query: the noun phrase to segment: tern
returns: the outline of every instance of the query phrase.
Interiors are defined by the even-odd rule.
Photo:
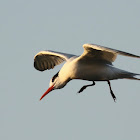
[[[65,61],[64,65],[63,66],[59,72],[54,75],[50,81],[50,85],[48,89],[42,96],[40,100],[50,92],[53,90],[63,88],[67,83],[73,79],[79,79],[83,80],[92,81],[92,84],[83,86],[78,92],[79,93],[86,89],[87,87],[95,85],[95,81],[105,81],[108,83],[110,90],[111,95],[114,100],[115,101],[116,101],[116,97],[112,90],[110,80],[123,79],[129,79],[140,80],[134,76],[140,75],[140,74],[138,74],[119,69],[113,66],[112,64],[116,59],[117,55],[122,55],[136,58],[140,58],[140,56],[139,56],[125,52],[118,50],[94,44],[84,44],[83,46],[84,50],[83,54],[80,56],[59,52],[49,50],[43,51],[41,51],[34,56],[34,66],[36,70],[43,71],[53,69],[55,66],[60,64]]]

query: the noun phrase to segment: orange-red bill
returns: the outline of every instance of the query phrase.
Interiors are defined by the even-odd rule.
[[[51,91],[53,90],[54,86],[53,84],[52,86],[48,88],[48,90],[44,93],[40,99],[40,100],[45,96]]]

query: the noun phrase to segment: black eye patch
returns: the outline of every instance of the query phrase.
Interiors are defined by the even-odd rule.
[[[52,81],[53,83],[56,78],[57,77],[58,77],[59,72],[55,74],[52,79]]]

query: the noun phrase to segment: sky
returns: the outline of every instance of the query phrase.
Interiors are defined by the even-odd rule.
[[[80,94],[76,94],[82,86],[92,82],[77,80],[70,81],[63,89],[53,91],[40,101],[39,100],[42,95],[48,88],[50,79],[56,74],[63,64],[56,67],[52,70],[41,72],[34,69],[33,64],[35,54],[42,50],[50,50],[63,52],[78,55],[82,54],[83,50],[82,45],[86,43],[92,43],[101,45],[135,54],[140,55],[139,39],[140,33],[140,0],[88,0],[84,1],[78,0],[73,0],[69,1],[65,0],[15,0],[5,0],[0,2],[0,46],[1,50],[0,61],[1,66],[0,79],[0,132],[0,139],[5,140],[36,140],[40,139],[44,140],[83,140],[87,139],[108,140],[140,140],[140,112],[139,108],[140,104],[140,82],[133,80],[117,80],[111,81],[112,88],[117,98],[116,104],[112,99],[107,82],[96,82],[96,86],[88,88]],[[140,59],[132,58],[121,56],[118,57],[114,64],[117,67],[131,72],[140,73]]]

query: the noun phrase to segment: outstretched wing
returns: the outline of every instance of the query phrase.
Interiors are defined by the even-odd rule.
[[[114,62],[118,54],[121,55],[127,56],[131,57],[140,58],[140,56],[139,56],[125,52],[109,48],[98,45],[92,44],[85,44],[83,45],[84,51],[84,52],[80,57],[79,59],[86,59],[90,58],[91,59],[93,58],[95,60],[103,60],[109,62],[107,63],[111,63]]]
[[[58,65],[64,61],[66,61],[70,58],[74,56],[75,56],[75,55],[63,53],[53,51],[47,50],[49,51],[42,51],[38,53],[34,56],[34,66],[37,70],[41,71],[52,69],[57,65]]]

